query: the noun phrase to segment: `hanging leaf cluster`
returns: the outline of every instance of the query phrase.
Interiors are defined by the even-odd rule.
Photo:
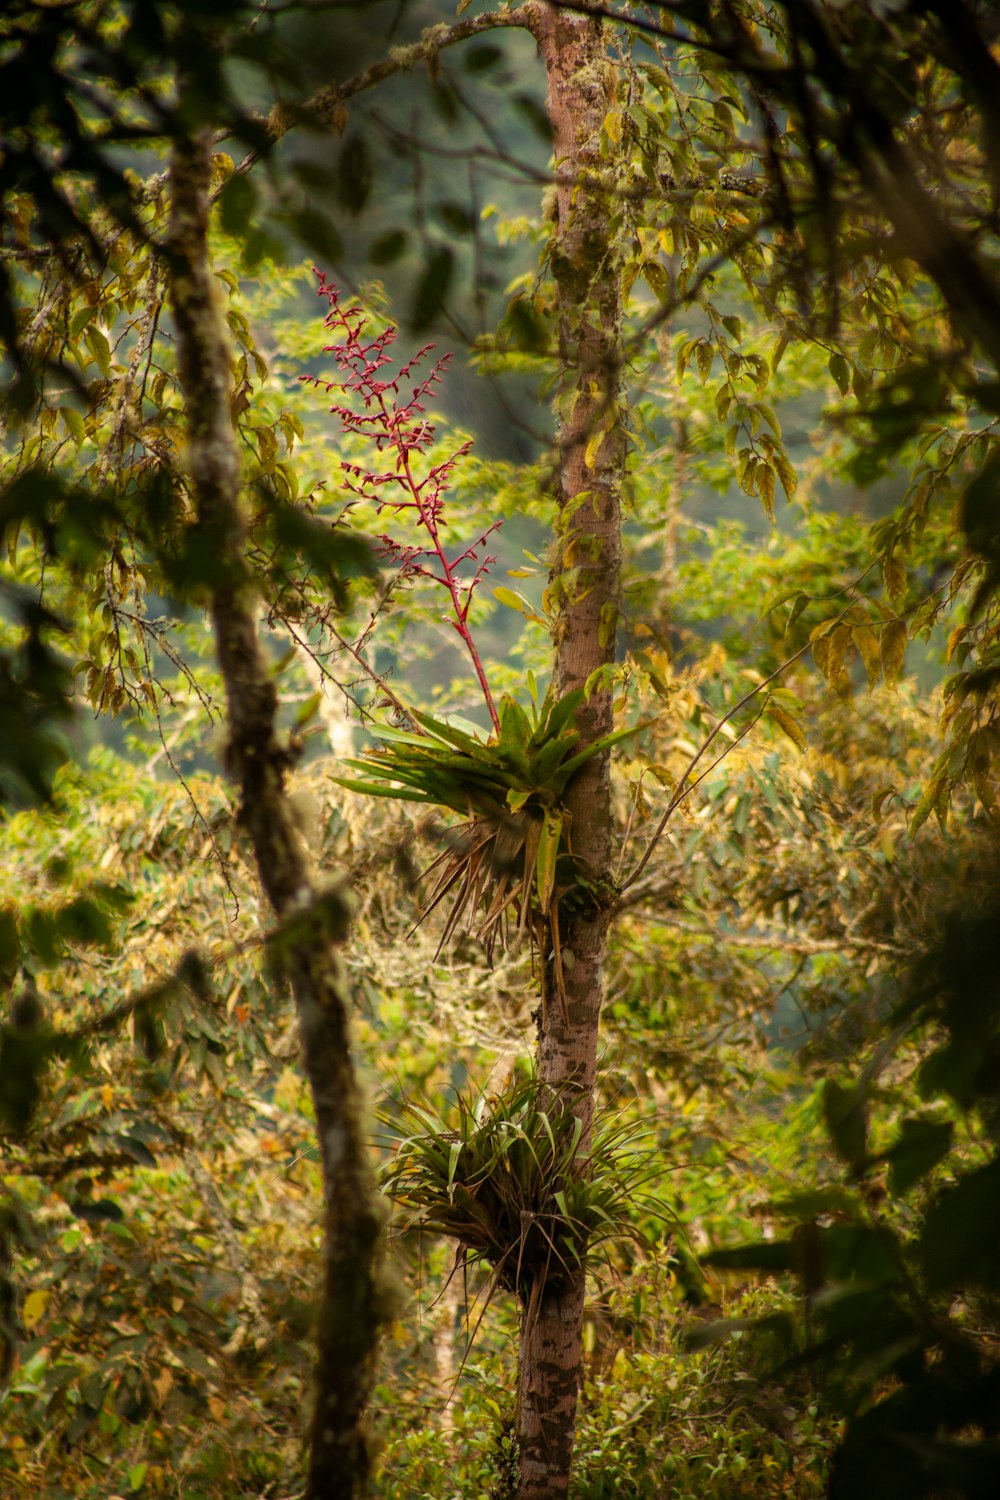
[[[631,1211],[650,1177],[653,1154],[641,1144],[636,1127],[611,1119],[599,1123],[583,1170],[576,1156],[584,1125],[562,1099],[544,1096],[536,1077],[519,1077],[499,1092],[473,1101],[459,1097],[457,1119],[450,1121],[410,1100],[405,1106],[403,1125],[406,1131],[383,1171],[383,1185],[398,1208],[398,1227],[429,1231],[456,1240],[465,1256],[491,1266],[493,1287],[516,1292],[529,1309],[543,1284],[547,1289],[577,1273],[585,1256],[625,1236],[637,1241],[643,1237]],[[401,1123],[386,1111],[381,1122],[398,1134]],[[663,1217],[667,1211],[659,1204],[653,1217]]]
[[[556,700],[551,694],[530,716],[509,694],[500,700],[499,731],[485,742],[474,725],[453,719],[446,722],[413,710],[411,730],[382,725],[377,732],[382,744],[361,759],[346,762],[364,777],[334,779],[354,792],[432,805],[462,815],[465,821],[449,833],[447,846],[426,871],[438,877],[419,920],[449,897],[452,903],[441,940],[442,948],[467,916],[471,927],[474,914],[483,913],[475,931],[490,956],[498,939],[520,941],[526,931],[535,939],[538,922],[551,938],[560,993],[563,985],[557,911],[559,900],[580,883],[574,871],[569,814],[562,800],[571,777],[587,761],[644,726],[628,727],[598,738],[580,749],[575,715],[585,699],[584,689],[574,689]]]

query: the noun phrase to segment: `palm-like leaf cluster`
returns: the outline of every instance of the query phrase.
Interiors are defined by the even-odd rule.
[[[450,1121],[412,1101],[404,1103],[402,1120],[384,1110],[379,1118],[398,1137],[395,1149],[383,1170],[383,1184],[396,1205],[399,1228],[427,1230],[456,1240],[468,1258],[491,1266],[493,1287],[516,1291],[527,1308],[543,1285],[548,1289],[578,1272],[585,1258],[623,1238],[643,1241],[635,1208],[655,1170],[655,1153],[642,1143],[640,1127],[609,1119],[596,1123],[589,1154],[577,1157],[583,1124],[559,1097],[543,1091],[535,1077],[515,1078],[501,1093],[482,1097],[475,1103],[461,1097]],[[653,1217],[668,1217],[662,1203],[654,1202]],[[644,1203],[644,1219],[648,1225],[650,1202]]]
[[[453,719],[445,721],[414,710],[410,730],[382,725],[376,732],[382,744],[361,759],[346,762],[364,777],[336,779],[352,791],[448,808],[466,820],[449,834],[447,846],[425,873],[437,877],[419,920],[447,898],[452,898],[440,945],[447,943],[465,917],[491,955],[498,938],[540,937],[536,923],[551,941],[559,990],[563,989],[558,920],[558,899],[578,883],[574,873],[569,814],[562,802],[570,778],[589,759],[643,726],[632,726],[601,737],[579,749],[580,732],[574,717],[585,699],[581,688],[554,700],[551,695],[530,715],[508,694],[500,701],[499,732],[484,741],[475,726]]]

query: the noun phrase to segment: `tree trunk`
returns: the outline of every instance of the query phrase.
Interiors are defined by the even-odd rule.
[[[324,1182],[324,1280],[317,1331],[316,1393],[311,1442],[308,1500],[351,1500],[366,1493],[369,1459],[362,1419],[371,1384],[378,1323],[378,1257],[382,1218],[367,1152],[360,1093],[349,1053],[348,1015],[337,945],[344,935],[345,907],[339,897],[319,891],[283,785],[290,758],[276,731],[277,697],[256,629],[256,590],[245,564],[246,526],[240,499],[239,457],[230,414],[231,376],[230,348],[207,243],[211,157],[208,135],[176,143],[171,162],[172,209],[168,255],[180,381],[186,405],[189,485],[204,555],[213,559],[210,608],[227,699],[229,735],[227,767],[240,786],[240,819],[253,844],[261,882],[281,923],[277,941],[297,1006],[305,1065],[314,1103]]]
[[[556,604],[554,687],[558,695],[585,684],[596,671],[613,664],[620,586],[620,497],[625,451],[621,412],[621,270],[614,242],[615,201],[605,189],[612,164],[604,122],[614,102],[614,75],[605,54],[602,22],[539,4],[532,25],[545,65],[557,178],[556,217],[548,254],[559,297],[559,364],[556,559],[550,585]],[[565,1007],[555,999],[543,1008],[538,1037],[538,1072],[541,1083],[582,1119],[581,1165],[589,1149],[606,944],[614,898],[611,880],[611,809],[608,753],[591,758],[572,781],[565,798],[571,815],[570,839],[578,875],[586,881],[586,899],[560,911],[561,949],[573,956],[564,966]],[[524,1500],[563,1496],[567,1492],[581,1370],[585,1272],[565,1283],[540,1288],[523,1318],[518,1388],[519,1494]],[[609,731],[612,723],[611,683],[599,680],[577,719],[584,745]]]

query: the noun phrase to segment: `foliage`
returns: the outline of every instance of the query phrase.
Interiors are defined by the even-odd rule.
[[[633,1273],[589,1306],[586,1327],[588,1355],[579,1415],[575,1470],[570,1492],[574,1500],[607,1500],[620,1495],[652,1500],[662,1495],[665,1478],[680,1500],[697,1500],[706,1495],[726,1500],[773,1500],[790,1495],[816,1500],[823,1494],[829,1448],[838,1424],[801,1379],[759,1384],[768,1355],[745,1339],[684,1353],[681,1326],[670,1313],[669,1270],[661,1261],[640,1260]],[[377,1494],[401,1500],[413,1493],[483,1498],[503,1492],[508,1372],[498,1326],[490,1344],[482,1333],[463,1367],[452,1400],[454,1427],[447,1435],[437,1427],[426,1389],[406,1392],[381,1453]],[[743,1302],[738,1309],[749,1318],[759,1304],[760,1297]],[[484,1452],[483,1433],[493,1433],[492,1447]]]
[[[516,1291],[531,1318],[539,1296],[595,1259],[595,1252],[628,1238],[643,1241],[636,1219],[642,1207],[641,1194],[652,1173],[652,1159],[635,1126],[612,1118],[599,1123],[586,1158],[576,1159],[584,1124],[558,1096],[549,1098],[536,1078],[515,1076],[498,1092],[473,1101],[460,1096],[451,1119],[441,1119],[410,1099],[401,1117],[384,1112],[382,1122],[394,1130],[415,1126],[397,1141],[382,1178],[400,1213],[400,1231],[418,1228],[457,1240],[462,1261],[488,1263],[493,1287]]]
[[[399,176],[373,175],[370,140],[384,123],[336,91],[256,119],[246,78],[295,97],[284,7],[9,5],[0,21],[3,132],[0,332],[13,362],[4,453],[0,777],[4,887],[0,964],[11,997],[0,1030],[0,1102],[6,1134],[0,1228],[0,1329],[6,1354],[4,1482],[18,1493],[273,1493],[296,1485],[320,1194],[281,964],[302,928],[267,929],[228,791],[203,772],[222,708],[201,611],[220,575],[218,548],[192,525],[175,365],[164,312],[162,143],[208,118],[251,152],[240,168],[216,156],[218,287],[235,347],[231,391],[248,515],[247,563],[269,628],[300,823],[325,877],[347,870],[358,916],[343,951],[374,1089],[460,1098],[416,1118],[388,1173],[423,1214],[530,1299],[524,1265],[558,1274],[598,1247],[621,1279],[601,1282],[578,1434],[577,1494],[818,1495],[845,1416],[832,1493],[991,1493],[996,1469],[996,910],[951,918],[940,951],[901,992],[903,966],[984,855],[961,830],[995,823],[996,712],[996,63],[963,6],[814,5],[662,6],[613,50],[615,77],[595,150],[629,312],[620,361],[630,386],[581,445],[586,470],[629,412],[623,649],[596,687],[615,687],[616,728],[580,749],[581,694],[520,697],[526,662],[546,673],[551,626],[580,555],[572,524],[542,553],[535,529],[553,518],[549,467],[480,460],[425,413],[440,370],[387,377],[388,293],[372,284],[346,309],[326,282],[342,377],[338,432],[318,421],[299,380],[316,355],[298,304],[304,276],[272,261],[275,200],[254,186],[253,161],[299,123],[345,132],[333,173],[305,154],[272,175],[287,227],[331,263],[344,247],[327,212],[332,201],[420,323],[462,318],[461,268],[482,270],[474,321],[490,323],[499,254],[519,254],[514,191],[479,219],[482,162],[512,168],[511,142],[477,106],[469,208],[432,180],[396,224]],[[424,1313],[458,1393],[450,1430],[420,1319],[395,1324],[381,1367],[385,1494],[486,1493],[509,1446],[511,1308],[496,1297],[466,1369],[455,1369],[461,1319],[434,1310],[447,1273],[430,1245]],[[535,1001],[526,961],[497,940],[528,931],[562,983],[558,909],[617,902],[602,1039],[604,1107],[624,1131],[625,1163],[599,1134],[584,1171],[569,1170],[577,1125],[533,1084],[495,1085],[495,1069],[530,1040]],[[482,368],[551,374],[557,347],[554,244],[541,217],[521,227],[542,254],[511,283],[497,331],[476,340]],[[384,60],[442,111],[435,149],[450,151],[468,83],[502,77],[506,51],[492,41],[451,64],[479,13]],[[613,770],[617,870],[598,888],[581,880],[563,800],[572,775],[656,712]],[[680,1221],[669,1277],[647,1263],[633,1191],[631,1130],[656,1136],[656,1192]],[[316,753],[331,682],[352,712],[376,710],[378,749],[330,767]],[[800,1316],[773,1284],[749,1306],[732,1306],[705,1252],[741,1241],[715,1261],[740,1276],[757,1266],[800,1285]],[[458,816],[418,898],[408,803]],[[733,1313],[740,1338],[683,1357],[681,1322]],[[507,546],[536,549],[493,596],[508,609],[489,619],[480,584]],[[443,638],[470,655],[493,737],[449,711],[475,712]],[[365,515],[393,517],[373,568]],[[466,916],[499,963],[492,972],[460,932]],[[763,1315],[770,1351],[755,1354],[748,1324]],[[413,296],[390,269],[406,252]]]
[[[90,769],[61,772],[49,807],[7,818],[2,846],[22,978],[30,973],[35,1030],[22,1003],[9,1020],[45,1045],[47,1063],[18,1130],[5,1135],[3,1224],[6,1350],[11,1367],[3,1399],[5,1487],[11,1494],[102,1495],[142,1488],[158,1494],[181,1482],[191,1495],[253,1491],[300,1461],[299,1411],[308,1383],[305,1332],[314,1254],[312,1216],[302,1208],[316,1178],[308,1162],[288,1167],[309,1148],[310,1128],[288,1060],[295,1042],[291,1019],[255,948],[234,946],[223,911],[233,892],[251,906],[256,898],[232,843],[232,806],[225,787],[203,776],[181,786],[104,752]],[[231,853],[227,882],[217,864],[195,873],[191,855],[209,848],[203,825],[192,821],[191,798]],[[199,961],[193,951],[211,931],[213,951]],[[6,1072],[4,1105],[17,1104]],[[4,1027],[4,1054],[17,1032]]]
[[[359,761],[348,761],[364,778],[334,778],[353,792],[438,806],[468,817],[448,838],[449,845],[425,873],[441,872],[424,908],[426,914],[458,886],[441,939],[442,945],[453,936],[464,914],[486,909],[476,932],[490,956],[500,935],[508,947],[512,922],[518,942],[526,931],[540,947],[549,942],[554,948],[557,982],[561,991],[563,966],[558,919],[559,903],[568,896],[587,900],[584,884],[574,869],[568,816],[561,800],[570,776],[596,754],[638,731],[626,727],[577,750],[580,733],[573,719],[586,694],[577,688],[554,701],[550,692],[541,706],[533,704],[531,717],[507,694],[501,700],[498,731],[488,742],[481,741],[473,725],[437,720],[413,710],[416,733],[383,725],[375,731],[385,746]]]
[[[832,1467],[830,1496],[931,1496],[942,1492],[984,1498],[994,1487],[997,1457],[996,1262],[996,1162],[995,1139],[997,1022],[995,893],[989,889],[981,900],[942,918],[939,935],[913,970],[902,1001],[890,1016],[896,1028],[855,1082],[829,1077],[824,1086],[824,1114],[837,1155],[850,1167],[849,1184],[815,1188],[772,1205],[775,1215],[796,1226],[790,1238],[714,1252],[713,1266],[794,1273],[806,1302],[808,1340],[801,1358],[825,1370],[824,1385],[849,1419]],[[888,1090],[879,1080],[889,1056],[905,1040],[907,1073]],[[873,1113],[889,1099],[897,1101],[891,1131],[877,1130]],[[924,1105],[918,1114],[905,1107],[915,1092]]]

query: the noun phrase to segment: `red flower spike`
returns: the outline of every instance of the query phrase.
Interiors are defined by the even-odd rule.
[[[326,394],[343,389],[361,400],[365,415],[344,404],[330,407],[345,432],[369,436],[378,453],[395,452],[394,472],[379,471],[340,461],[348,492],[375,505],[377,515],[411,510],[428,538],[426,547],[404,543],[388,534],[379,535],[377,554],[396,565],[399,582],[415,577],[427,578],[447,590],[451,611],[450,621],[468,650],[495,731],[499,732],[499,719],[475,642],[467,624],[473,593],[496,559],[482,553],[488,538],[503,523],[495,522],[459,554],[449,557],[439,535],[446,526],[445,495],[455,464],[470,451],[471,442],[465,441],[447,458],[418,478],[412,458],[424,455],[434,439],[435,427],[425,419],[422,399],[432,394],[451,358],[448,354],[439,359],[419,381],[411,378],[435,346],[428,343],[390,379],[378,378],[378,372],[393,363],[386,351],[397,336],[391,325],[365,342],[364,334],[370,323],[357,308],[342,307],[338,289],[317,268],[317,294],[326,298],[330,307],[324,326],[340,339],[323,350],[333,354],[345,380],[329,382],[313,376],[299,377]],[[400,381],[411,381],[410,399],[401,401]],[[459,572],[466,565],[475,565],[470,579]],[[384,486],[396,486],[395,494],[383,493]]]

